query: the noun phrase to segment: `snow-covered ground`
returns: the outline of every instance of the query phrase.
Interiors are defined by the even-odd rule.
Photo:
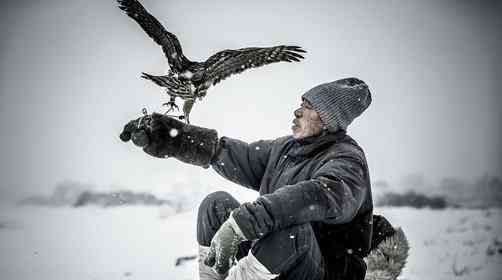
[[[4,207],[0,209],[0,280],[41,279],[70,279],[74,280],[83,279],[177,279],[196,279],[196,260],[188,261],[178,267],[174,265],[177,257],[196,255],[195,221],[196,211],[169,216],[170,211],[157,207],[138,207],[98,208],[94,207],[72,208]],[[502,279],[502,254],[496,250],[501,250],[502,232],[501,219],[502,213],[501,209],[481,210],[420,210],[408,208],[385,208],[374,211],[385,215],[392,223],[403,227],[411,245],[409,261],[400,279]]]
[[[418,279],[422,280],[439,279],[491,279],[495,280],[502,279],[502,253],[496,250],[502,250],[502,209],[478,210],[455,209],[439,210],[404,208],[382,208],[375,210],[375,213],[382,214],[389,219],[391,223],[402,227],[410,243],[410,256],[400,279]]]

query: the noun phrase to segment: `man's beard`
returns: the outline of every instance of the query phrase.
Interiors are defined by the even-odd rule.
[[[322,130],[322,126],[315,123],[311,121],[307,121],[302,124],[301,122],[296,120],[293,121],[294,125],[292,127],[293,132],[293,136],[298,139],[304,138],[321,134]]]

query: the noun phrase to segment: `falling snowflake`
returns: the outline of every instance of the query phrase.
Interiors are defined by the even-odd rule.
[[[258,146],[254,149],[259,150],[260,150],[260,147]]]
[[[179,134],[179,131],[178,130],[173,128],[173,130],[172,128],[169,132],[169,135],[174,138],[175,137]]]

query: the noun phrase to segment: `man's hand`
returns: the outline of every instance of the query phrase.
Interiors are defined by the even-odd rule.
[[[229,270],[238,249],[238,246],[245,238],[239,228],[231,214],[230,216],[221,226],[212,239],[208,255],[204,262],[207,266],[214,267],[214,270],[219,274],[223,275]]]
[[[145,130],[147,125],[149,124],[150,116],[145,116],[139,118],[135,120],[131,120],[130,122],[126,124],[121,134],[120,135],[120,139],[124,142],[128,142],[130,139],[136,146],[143,147],[149,144],[149,138]],[[145,121],[148,120],[148,123]]]
[[[159,158],[173,157],[183,162],[207,168],[210,166],[211,161],[218,150],[219,140],[216,130],[186,124],[174,118],[154,112],[152,115],[146,115],[140,118],[133,120],[126,124],[120,136],[121,140],[125,142],[131,140],[136,145],[143,148],[143,151],[152,156]]]
[[[152,115],[143,117],[133,120],[126,124],[120,136],[121,140],[125,142],[131,140],[136,145],[142,147],[145,152],[155,157],[162,158],[175,156],[178,151],[180,141],[177,138],[185,124],[173,118],[157,113],[153,113]]]

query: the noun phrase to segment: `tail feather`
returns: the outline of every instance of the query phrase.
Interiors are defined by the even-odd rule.
[[[408,241],[402,229],[397,227],[394,234],[388,237],[379,244],[365,259],[367,266],[367,270],[365,280],[395,280],[401,273],[406,263],[409,251],[409,246]]]
[[[185,82],[180,80],[170,73],[165,76],[157,76],[148,74],[143,72],[141,77],[145,79],[150,80],[159,86],[165,88],[168,94],[174,96],[185,98],[192,98],[193,96],[192,90],[190,86],[190,82]]]

